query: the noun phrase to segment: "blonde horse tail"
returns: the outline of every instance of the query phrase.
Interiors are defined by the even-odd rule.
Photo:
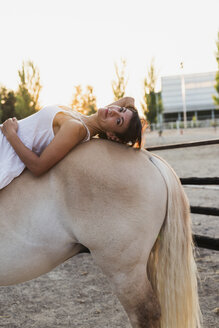
[[[157,239],[150,254],[147,266],[148,276],[154,290],[159,300],[161,308],[161,328],[197,328],[201,327],[201,314],[198,297],[197,286],[197,269],[193,254],[193,244],[190,219],[190,210],[188,201],[179,179],[171,167],[163,160],[154,154],[150,159],[159,170],[165,181],[167,187],[168,193],[166,217]]]

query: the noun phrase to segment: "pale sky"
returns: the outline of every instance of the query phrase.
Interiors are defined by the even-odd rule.
[[[106,105],[113,100],[111,83],[115,76],[114,62],[120,63],[121,58],[127,59],[127,68],[128,82],[126,95],[135,97],[138,107],[143,96],[143,81],[153,56],[155,60],[155,66],[160,76],[180,74],[179,63],[184,61],[184,73],[192,73],[214,71],[218,70],[215,57],[217,33],[219,29],[219,0],[213,0],[121,0],[0,0],[0,25],[1,37],[0,60],[0,84],[16,91],[18,84],[18,69],[22,66],[22,61],[31,60],[39,67],[42,87],[40,99],[40,106],[59,103],[65,105],[70,105],[75,85],[81,84],[84,88],[88,83],[93,86],[98,106]]]

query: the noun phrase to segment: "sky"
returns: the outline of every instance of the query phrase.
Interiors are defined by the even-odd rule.
[[[23,61],[32,60],[40,71],[41,83],[43,87],[40,96],[41,107],[47,104],[57,104],[70,105],[75,86],[81,84],[84,89],[88,85],[93,85],[98,106],[103,106],[113,101],[112,82],[115,78],[115,62],[120,66],[121,59],[126,59],[127,64],[126,71],[128,82],[125,95],[136,98],[136,105],[139,106],[143,96],[143,82],[152,58],[156,59],[154,64],[158,74],[157,90],[160,86],[159,80],[161,76],[174,75],[180,74],[180,61],[184,62],[184,74],[191,73],[217,71],[217,65],[215,57],[217,34],[219,30],[219,0],[213,0],[122,0],[0,0],[0,29],[1,33],[0,60],[0,84],[16,91],[19,82],[18,71],[21,67]]]

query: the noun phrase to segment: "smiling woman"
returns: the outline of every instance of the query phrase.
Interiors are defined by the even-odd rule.
[[[98,135],[102,138],[109,139],[109,136],[113,140],[127,144],[128,142],[131,146],[136,145],[139,149],[141,146],[142,128],[141,121],[138,114],[137,110],[133,107],[130,106],[128,107],[111,106],[109,109],[106,109],[106,117],[109,116],[113,119],[115,119],[116,125],[114,128],[112,133],[102,133]]]
[[[79,144],[90,140],[93,136],[98,135],[113,141],[124,143],[131,143],[132,147],[136,142],[139,149],[141,145],[141,138],[142,128],[138,113],[134,106],[134,98],[126,97],[103,108],[98,109],[97,113],[90,116],[81,115],[77,111],[73,111],[67,107],[55,105],[45,107],[36,113],[22,120],[18,121],[14,118],[9,119],[2,124],[0,134],[0,189],[5,187],[27,167],[34,175],[39,176],[47,171],[67,155],[69,151]]]

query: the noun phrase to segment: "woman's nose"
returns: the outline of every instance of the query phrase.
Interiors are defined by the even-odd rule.
[[[113,108],[109,109],[110,113],[110,116],[116,116],[114,115],[119,116],[120,116],[120,113],[115,109],[111,109]]]

